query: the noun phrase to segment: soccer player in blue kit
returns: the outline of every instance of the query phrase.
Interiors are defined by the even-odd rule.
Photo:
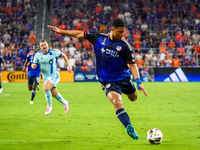
[[[48,25],[49,28],[58,33],[66,35],[75,37],[81,39],[85,38],[91,43],[93,44],[96,57],[96,69],[99,80],[102,85],[102,89],[104,90],[107,97],[113,105],[115,109],[118,118],[125,127],[128,134],[135,140],[139,139],[138,135],[131,123],[129,117],[127,113],[123,107],[122,98],[121,94],[123,93],[127,95],[127,96],[131,101],[135,101],[137,98],[137,93],[134,84],[133,84],[130,76],[129,69],[130,69],[136,82],[138,90],[140,91],[142,90],[147,97],[147,94],[144,88],[140,79],[138,69],[134,59],[133,53],[130,44],[122,37],[125,30],[125,25],[123,20],[119,19],[115,19],[112,23],[111,30],[109,34],[96,34],[88,33],[78,30],[61,30],[57,27]]]
[[[44,86],[45,96],[47,103],[47,108],[44,114],[47,115],[51,113],[52,111],[52,96],[57,100],[64,105],[64,108],[66,115],[69,111],[69,101],[66,101],[62,96],[57,90],[57,86],[55,86],[59,83],[60,79],[60,76],[58,72],[57,71],[57,60],[59,57],[63,57],[65,62],[67,65],[68,71],[71,72],[72,70],[69,64],[67,56],[62,52],[60,50],[54,49],[49,49],[48,44],[46,40],[42,39],[40,42],[40,46],[41,50],[40,50],[36,53],[32,64],[32,68],[35,70],[38,64],[40,67],[40,69],[43,75]]]
[[[1,73],[4,68],[5,64],[4,65],[4,60],[2,56],[0,56],[0,95],[3,91],[3,88],[1,84]]]
[[[36,92],[36,87],[38,91],[39,89],[38,85],[39,85],[40,74],[41,74],[39,65],[35,68],[37,69],[32,69],[31,65],[32,65],[35,53],[38,51],[39,51],[39,46],[40,45],[36,44],[34,45],[33,46],[33,53],[31,53],[27,55],[23,70],[25,72],[26,72],[26,68],[28,65],[28,71],[27,76],[28,74],[28,87],[30,92],[32,89],[32,95],[31,97],[30,104],[33,104],[33,100],[35,96]]]

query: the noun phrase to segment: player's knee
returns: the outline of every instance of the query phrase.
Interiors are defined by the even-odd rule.
[[[123,108],[122,107],[123,105],[121,100],[117,99],[114,99],[113,102],[114,107],[117,109]]]
[[[52,96],[55,97],[57,96],[57,93],[53,92],[52,91]]]
[[[44,85],[43,87],[45,92],[46,91],[51,90],[47,87],[49,86]]]
[[[36,85],[34,83],[32,86],[33,91],[34,90],[36,89]]]
[[[135,95],[129,95],[128,98],[132,101],[136,101],[137,99],[137,94],[133,94]]]
[[[129,100],[133,101],[136,101],[137,99],[137,95],[133,97]]]

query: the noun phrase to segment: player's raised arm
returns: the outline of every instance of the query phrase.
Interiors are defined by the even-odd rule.
[[[84,32],[79,30],[62,30],[58,28],[55,26],[48,25],[46,26],[50,28],[57,33],[66,35],[78,38],[79,39],[83,39],[84,37]]]

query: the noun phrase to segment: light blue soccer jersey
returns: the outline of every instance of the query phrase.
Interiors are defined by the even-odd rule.
[[[57,58],[62,56],[62,52],[60,50],[54,49],[49,49],[47,53],[44,54],[42,51],[43,50],[38,51],[35,55],[33,62],[34,64],[38,64],[40,65],[40,69],[44,77],[48,77],[56,73],[57,71]]]

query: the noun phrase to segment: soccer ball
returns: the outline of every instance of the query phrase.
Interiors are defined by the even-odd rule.
[[[151,144],[160,144],[161,143],[163,139],[163,135],[161,131],[159,129],[155,128],[152,129],[147,132],[147,141]]]

